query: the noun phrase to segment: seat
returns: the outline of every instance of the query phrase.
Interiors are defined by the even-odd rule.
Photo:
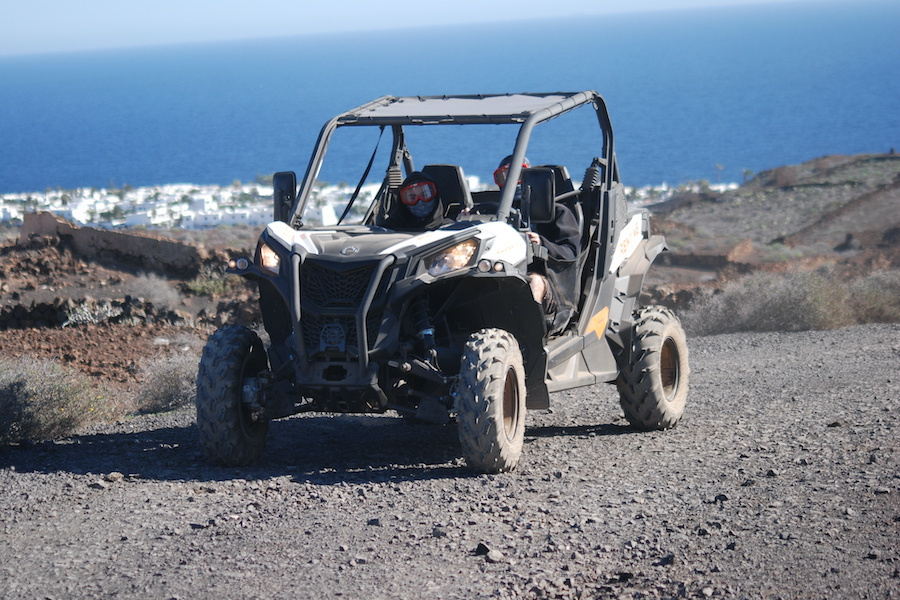
[[[574,187],[566,167],[562,165],[542,165],[539,167],[544,168],[551,169],[554,174],[556,195],[559,196],[574,191]]]
[[[421,172],[434,180],[445,208],[445,217],[455,219],[463,209],[471,209],[473,205],[472,197],[462,167],[457,165],[443,164],[433,164],[422,167]]]

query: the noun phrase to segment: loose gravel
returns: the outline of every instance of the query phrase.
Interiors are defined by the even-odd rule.
[[[553,395],[551,412],[529,412],[525,454],[516,472],[494,476],[470,474],[460,456],[455,426],[412,425],[396,417],[309,414],[273,423],[262,462],[252,468],[228,469],[208,465],[197,446],[193,410],[139,417],[61,441],[0,448],[0,593],[3,598],[420,598],[884,598],[900,596],[900,460],[898,429],[900,410],[900,325],[869,325],[828,332],[736,334],[691,339],[691,389],[684,421],[671,431],[642,433],[626,426],[612,385],[594,386]]]

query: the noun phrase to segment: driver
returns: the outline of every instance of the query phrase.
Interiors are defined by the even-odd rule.
[[[436,183],[426,175],[417,171],[412,173],[404,180],[399,189],[397,201],[381,224],[388,229],[414,231],[433,230],[450,221],[444,218],[444,209]]]

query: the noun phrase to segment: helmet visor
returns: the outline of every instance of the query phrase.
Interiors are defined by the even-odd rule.
[[[493,174],[494,180],[497,185],[502,189],[506,184],[510,167],[510,163],[505,163],[496,169]],[[524,169],[529,168],[529,165],[523,162],[522,167]]]
[[[424,181],[409,184],[401,188],[399,192],[399,196],[402,203],[409,206],[413,206],[420,202],[427,202],[436,197],[437,193],[436,185],[432,182],[428,181]]]

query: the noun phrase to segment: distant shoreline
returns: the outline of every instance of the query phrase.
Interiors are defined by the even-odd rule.
[[[219,226],[238,225],[264,226],[272,221],[272,204],[273,192],[271,184],[257,182],[230,186],[188,184],[182,183],[142,187],[125,186],[121,189],[95,188],[57,189],[40,192],[0,194],[0,223],[21,221],[26,213],[42,211],[50,212],[78,225],[111,228],[147,227],[154,228],[180,227],[187,229],[207,229]],[[677,189],[697,191],[703,187],[720,192],[739,187],[738,183],[718,184],[692,182],[673,187],[668,185],[633,187],[625,186],[627,199],[634,205],[649,205],[667,201]],[[326,220],[341,207],[352,192],[347,186],[329,186],[316,190],[317,206],[306,209],[311,221]],[[363,188],[362,199],[375,193],[379,184],[369,184]],[[471,178],[470,185],[474,190],[484,186],[475,178]]]

